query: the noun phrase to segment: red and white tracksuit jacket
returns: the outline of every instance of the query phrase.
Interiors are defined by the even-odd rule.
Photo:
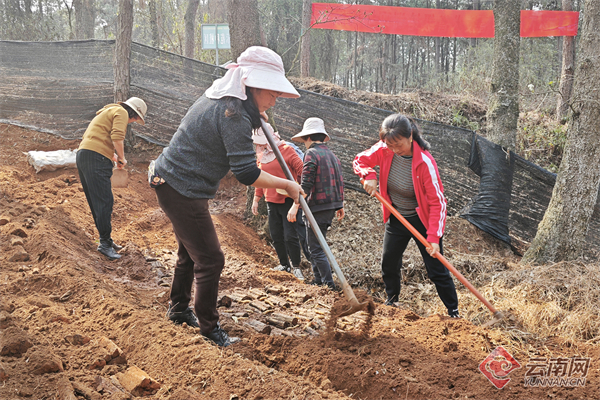
[[[436,162],[429,152],[421,148],[416,141],[413,142],[412,179],[418,205],[416,211],[421,221],[427,229],[427,241],[431,243],[439,243],[439,239],[443,236],[447,213],[446,200],[443,194],[443,188]],[[369,149],[358,154],[353,161],[353,167],[355,174],[366,180],[378,179],[374,167],[380,165],[380,173],[379,186],[381,195],[391,203],[391,198],[387,189],[389,173],[394,154],[381,140]],[[383,207],[384,222],[388,222],[391,212]]]

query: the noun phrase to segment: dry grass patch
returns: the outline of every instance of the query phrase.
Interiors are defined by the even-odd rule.
[[[520,266],[502,274],[498,278],[495,290],[501,300],[499,307],[510,310],[515,319],[514,326],[541,338],[556,336],[572,341],[581,340],[596,344],[600,339],[600,317],[598,310],[600,303],[600,265],[596,263],[587,263],[577,261],[538,266]]]

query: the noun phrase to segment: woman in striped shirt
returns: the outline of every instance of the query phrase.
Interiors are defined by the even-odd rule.
[[[434,256],[437,251],[443,254],[442,241],[446,218],[446,201],[436,162],[428,151],[431,146],[421,137],[418,127],[412,119],[400,114],[394,114],[387,117],[382,123],[379,134],[381,140],[369,149],[357,155],[353,163],[354,172],[364,180],[364,190],[372,196],[378,188],[377,174],[373,167],[380,166],[379,186],[381,195],[392,204],[405,219],[425,237],[431,246],[431,255],[423,244],[415,238],[401,222],[384,207],[383,212],[385,227],[382,260],[382,274],[387,295],[387,306],[397,302],[400,293],[402,257],[410,239],[414,239],[423,257],[428,276],[435,285],[439,296],[451,317],[459,317],[458,308],[458,300],[454,283],[450,274],[443,264]]]

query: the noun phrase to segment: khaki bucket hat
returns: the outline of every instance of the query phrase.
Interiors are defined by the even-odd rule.
[[[291,138],[291,140],[298,142],[303,142],[303,137],[318,133],[322,133],[326,135],[324,142],[330,141],[330,137],[327,133],[325,129],[324,122],[322,119],[316,117],[312,117],[305,120],[302,131]]]
[[[141,122],[140,120],[136,121],[142,125],[145,125],[145,117],[147,110],[147,106],[145,102],[141,99],[137,97],[132,97],[130,98],[124,102],[119,102],[119,104],[123,103],[126,104],[136,112],[141,119]]]

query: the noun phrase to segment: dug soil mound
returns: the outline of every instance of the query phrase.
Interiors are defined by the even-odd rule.
[[[348,192],[347,220],[332,227],[331,245],[356,288],[358,299],[372,301],[372,315],[366,311],[333,320],[343,302],[341,293],[307,284],[288,273],[271,270],[277,259],[269,243],[246,223],[242,215],[246,200],[245,188],[229,178],[211,204],[213,219],[227,260],[220,284],[220,319],[225,330],[243,340],[224,350],[205,341],[196,329],[172,324],[164,317],[176,255],[176,243],[169,223],[146,181],[146,166],[161,150],[140,143],[129,157],[129,187],[114,189],[113,239],[124,246],[121,260],[109,261],[97,252],[97,235],[75,168],[36,173],[27,162],[26,151],[76,148],[78,143],[0,123],[0,399],[6,399],[191,399],[445,399],[596,398],[599,391],[598,347],[594,339],[540,337],[523,330],[523,318],[514,310],[510,321],[488,329],[478,326],[491,316],[462,286],[458,288],[465,319],[452,319],[442,315],[439,300],[421,273],[414,248],[407,253],[406,287],[397,307],[382,305],[380,279],[374,266],[381,248],[381,219],[373,200]],[[448,222],[448,256],[493,299],[507,301],[501,294],[525,283],[538,290],[537,282],[515,265],[519,261],[503,247],[455,217]],[[524,385],[532,371],[571,379],[537,388]],[[512,270],[512,280],[505,279],[501,289],[493,284],[504,270]],[[500,345],[506,352],[487,356]],[[506,384],[500,390],[487,377]],[[367,216],[367,201],[376,215]]]

